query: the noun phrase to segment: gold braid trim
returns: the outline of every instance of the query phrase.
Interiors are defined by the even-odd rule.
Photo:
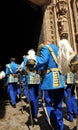
[[[74,61],[76,62],[71,63],[71,65],[77,65],[78,63],[78,61]]]
[[[55,61],[57,64],[57,59],[55,54],[54,53],[52,48],[48,45],[46,45],[48,48]]]
[[[50,122],[50,119],[48,115],[46,107],[44,105],[44,110],[48,119],[48,122],[52,129],[53,130],[55,129],[53,128]]]

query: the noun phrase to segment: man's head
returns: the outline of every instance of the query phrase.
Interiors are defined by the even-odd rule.
[[[10,62],[15,62],[16,60],[16,58],[12,57],[10,58]]]
[[[73,59],[70,61],[70,70],[74,73],[76,73],[78,70],[78,54],[76,55],[75,55]]]
[[[43,47],[44,46],[52,43],[48,40],[46,41],[45,41],[39,44],[37,50],[37,54],[39,55],[41,50]]]
[[[46,41],[44,41],[43,44],[46,45],[50,44],[52,43],[48,40]]]

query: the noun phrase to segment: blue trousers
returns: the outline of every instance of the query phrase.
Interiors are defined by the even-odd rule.
[[[38,97],[39,85],[34,84],[32,85],[28,85],[28,90],[29,94],[28,94],[30,101],[31,108],[32,114],[33,119],[34,118],[37,117],[38,113],[38,107],[39,109],[38,102]]]
[[[48,90],[44,91],[44,98],[46,106],[46,110],[48,114],[49,118],[50,121],[52,126],[54,129],[55,130],[64,130],[63,116],[62,113],[62,105],[64,93],[64,89],[58,89],[54,90]]]
[[[64,92],[64,96],[66,104],[67,109],[67,113],[69,116],[69,121],[73,121],[74,115],[78,114],[77,113],[77,104],[74,91],[75,90],[75,86],[71,84],[67,85],[67,86]]]
[[[17,87],[17,83],[9,83],[7,88],[8,90],[7,91],[9,94],[11,101],[12,105],[15,105],[16,103],[16,99]]]
[[[23,86],[23,92],[26,98],[28,98],[28,94],[27,85],[25,83]]]
[[[26,83],[23,83],[20,89],[20,83],[18,86],[17,90],[17,94],[22,94],[22,96],[26,96],[24,97],[28,98],[28,92]]]

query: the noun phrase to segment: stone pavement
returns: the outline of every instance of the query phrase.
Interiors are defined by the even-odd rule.
[[[39,108],[38,121],[37,120],[34,124],[34,127],[32,127],[31,122],[29,116],[29,104],[25,102],[24,103],[24,99],[22,102],[18,102],[16,108],[14,108],[9,104],[11,103],[6,103],[1,106],[0,107],[0,130],[52,130],[46,121],[44,117],[44,114],[43,109],[41,104],[39,104]],[[65,130],[76,130],[77,119],[74,119],[74,123],[73,121],[72,123],[67,120],[64,117]],[[63,105],[63,113],[65,117],[66,112],[66,108],[64,102]],[[23,107],[23,113],[22,113],[21,109],[22,110]]]

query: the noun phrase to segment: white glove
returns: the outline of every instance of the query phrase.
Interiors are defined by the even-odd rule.
[[[4,71],[1,71],[0,74],[0,80],[4,78],[5,78],[6,75]]]

